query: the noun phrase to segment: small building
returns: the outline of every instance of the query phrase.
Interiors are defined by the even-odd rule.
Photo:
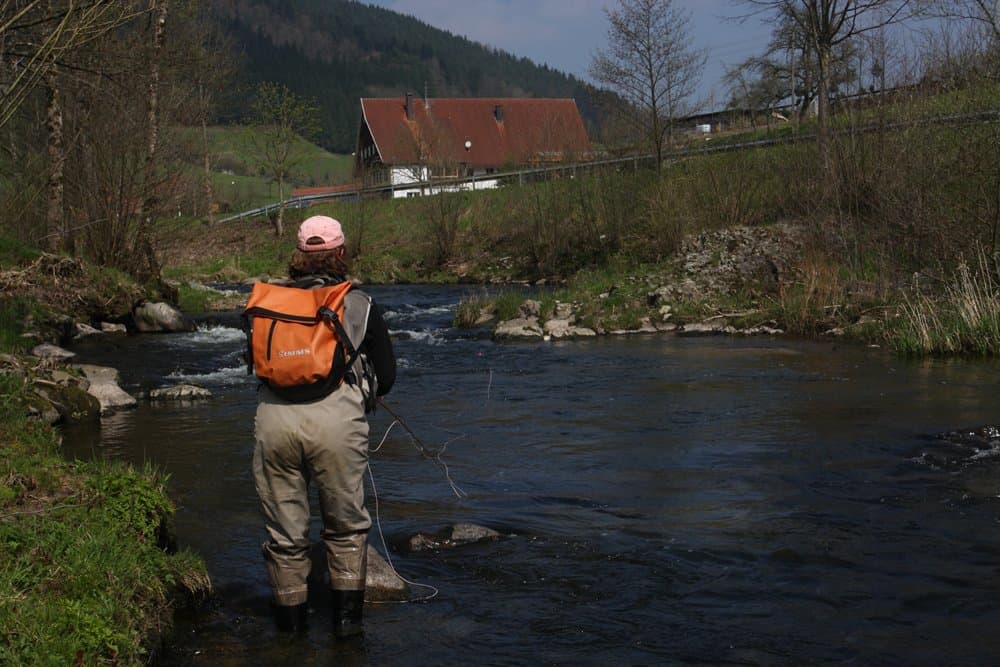
[[[362,117],[355,156],[355,178],[367,187],[384,186],[397,198],[452,190],[490,188],[498,186],[497,174],[518,169],[573,162],[588,158],[591,153],[590,143],[575,101],[571,99],[493,98],[442,98],[420,99],[408,94],[402,98],[361,98]]]

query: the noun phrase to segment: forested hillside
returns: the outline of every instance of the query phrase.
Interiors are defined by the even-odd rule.
[[[550,68],[433,27],[411,17],[359,2],[340,0],[213,0],[220,22],[242,56],[243,77],[251,84],[262,80],[282,82],[297,94],[314,98],[323,112],[321,144],[332,151],[349,152],[354,148],[360,111],[359,98],[366,96],[401,96],[407,92],[434,97],[454,96],[574,97],[587,121],[595,121],[591,90],[582,81]]]

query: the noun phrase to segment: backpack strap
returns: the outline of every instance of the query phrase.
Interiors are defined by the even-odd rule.
[[[345,366],[345,374],[350,371],[359,353],[359,349],[354,345],[344,328],[339,317],[336,312],[326,306],[322,306],[319,310],[317,315],[319,319],[324,319],[331,323],[335,330],[338,338],[343,343],[348,354]]]

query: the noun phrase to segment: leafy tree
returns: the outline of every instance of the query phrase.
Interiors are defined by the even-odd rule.
[[[277,183],[279,203],[277,215],[273,219],[276,235],[280,237],[283,233],[283,218],[285,206],[285,184],[306,157],[300,138],[312,139],[318,132],[318,109],[313,102],[292,92],[284,85],[272,82],[265,82],[258,85],[252,107],[256,126],[249,135],[249,144],[256,164]]]
[[[621,0],[618,7],[605,10],[609,22],[607,50],[598,51],[592,62],[589,72],[593,78],[618,93],[625,102],[624,110],[629,119],[642,135],[656,158],[657,170],[661,165],[665,141],[669,138],[675,120],[684,115],[691,109],[690,100],[696,89],[706,58],[703,53],[692,48],[690,32],[690,14],[677,9],[672,0]]]

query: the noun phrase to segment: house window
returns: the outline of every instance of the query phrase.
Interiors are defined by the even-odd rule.
[[[448,165],[441,166],[432,168],[431,172],[433,177],[439,178],[458,177],[459,175],[459,170],[458,166]]]

